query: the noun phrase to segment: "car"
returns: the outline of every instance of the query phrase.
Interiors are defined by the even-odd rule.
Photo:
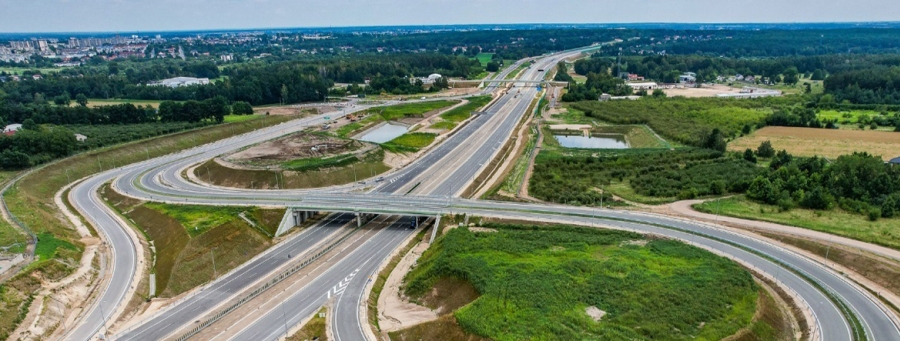
[[[384,177],[379,177],[375,179],[375,182],[382,182],[384,181]]]
[[[366,183],[366,181],[358,181],[358,184],[365,185]]]

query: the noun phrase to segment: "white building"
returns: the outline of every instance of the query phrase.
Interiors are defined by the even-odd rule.
[[[11,124],[4,127],[3,133],[15,132],[21,130],[22,126],[22,124],[16,124],[18,123],[14,124]]]
[[[203,85],[211,83],[208,78],[179,77],[174,78],[166,79],[154,82],[147,84],[150,86],[164,86],[172,88],[195,85]]]
[[[655,82],[634,82],[632,83],[627,83],[628,86],[632,87],[632,89],[636,91],[645,90],[654,90],[659,88],[658,84]]]
[[[75,133],[74,135],[77,141],[82,142],[87,140],[87,137],[84,135]]]

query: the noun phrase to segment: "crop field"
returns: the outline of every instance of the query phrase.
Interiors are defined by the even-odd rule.
[[[900,224],[900,218],[883,218],[876,221],[869,221],[862,215],[844,211],[838,208],[829,211],[813,210],[798,208],[783,212],[778,206],[762,204],[749,200],[743,195],[730,198],[706,202],[693,206],[699,211],[753,220],[758,220],[800,227],[818,231],[825,232],[896,249],[900,249],[900,232],[897,228]]]
[[[156,263],[152,271],[156,274],[157,290],[155,294],[161,297],[174,297],[234,268],[266,249],[272,238],[267,234],[277,229],[283,210],[267,210],[250,207],[223,207],[145,203],[125,197],[105,187],[101,192],[106,200],[121,213],[133,221],[149,240],[153,242],[156,249]],[[239,217],[240,212],[245,212],[247,216],[259,226],[255,228]]]
[[[776,150],[787,150],[790,154],[798,156],[818,156],[831,158],[856,152],[865,152],[882,157],[886,161],[900,155],[900,133],[894,132],[805,128],[793,127],[764,127],[747,136],[739,138],[729,143],[728,149],[734,151],[743,151],[748,148],[755,150],[761,143],[768,140]]]
[[[708,98],[670,98],[662,100],[646,98],[633,101],[614,101],[606,102],[588,101],[571,104],[572,107],[583,112],[587,117],[615,124],[645,124],[664,137],[675,142],[696,146],[713,128],[719,128],[728,136],[738,136],[745,125],[754,126],[764,121],[772,112],[771,106],[787,103],[790,101],[783,98],[770,98],[749,100]]]
[[[161,101],[149,100],[118,99],[88,99],[87,106],[92,108],[96,107],[114,105],[130,103],[136,106],[150,106],[154,108],[158,108]],[[71,105],[78,105],[73,102]]]
[[[432,133],[413,132],[404,134],[392,140],[382,144],[382,147],[389,151],[396,152],[415,152],[429,145],[433,142],[437,135]]]
[[[441,118],[446,121],[457,123],[463,121],[469,117],[472,112],[480,108],[488,103],[492,100],[492,96],[479,96],[467,98],[470,102],[441,114]]]
[[[434,286],[449,281],[467,283],[477,292],[472,301],[455,310],[452,315],[465,333],[500,341],[533,339],[544,340],[608,339],[613,340],[666,339],[671,340],[718,340],[734,334],[742,328],[749,326],[756,310],[758,288],[749,272],[729,260],[679,242],[659,239],[648,239],[641,235],[627,232],[563,226],[530,226],[486,224],[485,228],[492,232],[474,232],[466,227],[454,228],[427,250],[405,279],[405,292],[415,300],[426,301],[434,298]]]
[[[580,205],[598,204],[602,195],[605,204],[621,204],[612,200],[609,193],[600,194],[603,189],[628,200],[650,204],[656,204],[695,197],[743,192],[760,170],[757,166],[743,160],[729,158],[716,151],[687,148],[673,150],[661,149],[594,150],[556,151],[549,148],[538,153],[529,186],[530,195],[547,201]]]

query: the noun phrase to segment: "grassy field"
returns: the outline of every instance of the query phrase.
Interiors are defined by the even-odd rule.
[[[527,68],[532,64],[528,62],[522,64],[513,71],[508,74],[505,78],[505,80],[510,80],[516,78],[521,71]],[[512,65],[510,64],[504,64],[507,65]]]
[[[411,117],[422,117],[422,115],[431,111],[440,109],[457,104],[460,101],[441,100],[435,101],[410,103],[393,106],[383,107],[375,107],[368,110],[369,113],[379,115],[385,120],[396,120]]]
[[[428,128],[433,129],[451,130],[457,126],[458,124],[453,122],[447,121],[440,121],[433,124]]]
[[[755,150],[763,141],[771,141],[773,147],[777,150],[787,150],[790,154],[798,156],[818,156],[832,158],[856,152],[865,152],[882,157],[886,161],[900,155],[900,133],[878,131],[842,130],[790,127],[765,127],[745,136],[737,139],[729,143],[728,150],[741,152],[748,148]]]
[[[474,57],[474,58],[480,62],[482,66],[486,66],[492,59],[494,53],[487,53],[483,52],[478,54]]]
[[[130,103],[136,106],[146,106],[148,105],[154,108],[158,108],[161,101],[151,100],[143,100],[121,99],[89,99],[87,105],[89,107],[96,107],[114,105]],[[77,104],[73,101],[70,105],[74,106],[79,104]]]
[[[470,102],[441,114],[441,118],[446,121],[456,123],[461,122],[469,118],[472,112],[484,106],[492,100],[492,96],[479,96],[475,97],[470,97],[466,99]]]
[[[761,122],[773,112],[772,106],[793,104],[796,99],[781,97],[749,100],[708,98],[676,98],[661,99],[645,98],[633,101],[611,101],[607,102],[585,101],[571,104],[572,107],[581,111],[589,118],[616,124],[646,124],[667,140],[690,145],[699,145],[701,140],[714,128],[720,128],[726,136],[738,136],[745,125],[754,126]]]
[[[101,192],[108,202],[132,221],[156,247],[156,262],[153,270],[157,279],[157,295],[161,297],[172,297],[191,289],[229,271],[266,249],[270,245],[271,237],[267,233],[276,229],[281,219],[282,210],[267,210],[250,207],[221,207],[144,203],[123,196],[105,187]],[[256,229],[238,216],[242,212],[255,217],[254,221],[259,225]],[[215,257],[215,272],[213,268],[213,257]]]
[[[743,195],[730,198],[706,202],[693,206],[699,211],[753,220],[766,221],[805,228],[818,231],[825,232],[896,249],[900,249],[900,232],[897,228],[900,224],[900,218],[882,219],[875,221],[870,221],[863,215],[849,213],[838,209],[827,211],[819,211],[803,209],[792,209],[788,211],[782,211],[776,206],[761,204],[748,200]]]
[[[551,115],[551,119],[556,120],[568,124],[591,124],[597,121],[591,118],[587,117],[584,112],[575,108],[570,106],[566,106],[564,110],[556,114]]]
[[[451,230],[426,252],[405,278],[407,295],[426,304],[443,290],[432,288],[452,277],[451,282],[467,282],[474,288],[477,298],[452,313],[464,332],[500,341],[533,339],[542,340],[617,339],[720,340],[749,325],[756,309],[758,289],[749,273],[733,262],[705,251],[675,241],[650,239],[634,233],[563,226],[525,226],[491,224],[484,226],[497,232],[474,232],[464,227]],[[585,312],[590,306],[606,313],[598,323]]]
[[[343,164],[337,167],[330,167],[313,170],[299,171],[251,170],[225,167],[214,161],[209,161],[195,169],[195,175],[204,181],[212,183],[219,186],[262,189],[271,188],[315,188],[346,184],[380,174],[391,169],[382,162],[384,156],[383,152],[374,152],[365,156],[362,160],[348,164]]]
[[[259,118],[259,116],[251,115],[228,115],[224,117],[224,122],[227,123],[243,122]]]
[[[620,126],[602,126],[591,129],[592,134],[619,134],[624,135],[629,143],[629,148],[672,148],[667,142],[656,137],[650,129],[644,125],[622,125]]]
[[[0,72],[5,72],[9,74],[13,74],[20,75],[27,71],[34,72],[38,72],[42,74],[56,73],[64,69],[62,68],[41,68],[19,67],[7,67],[3,66],[5,67],[0,67]]]
[[[355,134],[371,127],[385,120],[379,115],[371,115],[363,119],[343,126],[337,129],[334,133],[339,137],[344,138],[348,138]]]
[[[397,153],[408,152],[415,152],[429,145],[433,142],[437,135],[432,133],[413,132],[411,133],[406,133],[381,145],[386,150]]]

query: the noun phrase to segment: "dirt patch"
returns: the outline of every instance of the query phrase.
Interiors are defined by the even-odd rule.
[[[469,230],[473,232],[491,233],[495,233],[499,231],[498,230],[493,228],[475,227],[469,227]]]
[[[647,245],[648,244],[650,240],[644,239],[640,240],[631,240],[620,243],[619,247],[630,245],[638,246],[642,247]]]
[[[593,127],[591,125],[581,124],[555,124],[553,125],[549,125],[549,129],[556,131],[569,131],[569,130],[573,131],[588,130]]]
[[[429,244],[423,241],[416,245],[410,252],[405,255],[391,272],[385,283],[384,288],[379,297],[378,303],[379,317],[379,327],[384,331],[394,331],[405,327],[419,324],[428,321],[434,320],[439,317],[435,312],[425,307],[409,302],[408,298],[401,293],[402,280],[404,276],[416,262],[423,252],[428,248]]]
[[[369,144],[351,140],[346,140],[322,134],[317,134],[305,132],[301,132],[276,139],[264,142],[222,158],[228,162],[240,165],[250,165],[257,166],[274,164],[301,158],[328,157],[360,149]]]
[[[439,314],[444,314],[449,313],[477,299],[480,295],[474,287],[468,281],[460,279],[448,277],[442,277],[435,282],[433,289],[420,299],[421,303],[434,310]]]
[[[797,156],[819,156],[834,158],[854,152],[867,152],[871,154],[880,156],[886,161],[900,154],[900,133],[879,131],[844,130],[789,127],[765,127],[747,136],[734,140],[728,144],[728,149],[734,151],[743,151],[749,148],[754,150],[763,142],[768,140],[776,150],[786,150],[790,153]]]
[[[601,310],[595,306],[590,306],[585,309],[585,313],[592,318],[595,322],[599,322],[607,313],[605,311]]]
[[[690,98],[703,97],[715,97],[719,94],[735,94],[741,92],[742,87],[735,87],[718,84],[713,85],[705,85],[699,88],[685,87],[679,88],[663,89],[667,96],[670,97],[678,96]]]
[[[451,315],[445,315],[437,320],[421,324],[399,331],[389,333],[390,339],[394,341],[410,341],[431,340],[454,341],[486,341],[491,340],[472,334],[466,333],[457,322],[455,317]]]
[[[289,106],[280,106],[276,107],[260,107],[254,108],[254,114],[285,115],[299,115],[304,116],[308,115],[325,113],[339,110],[338,107],[327,106],[313,107]]]

